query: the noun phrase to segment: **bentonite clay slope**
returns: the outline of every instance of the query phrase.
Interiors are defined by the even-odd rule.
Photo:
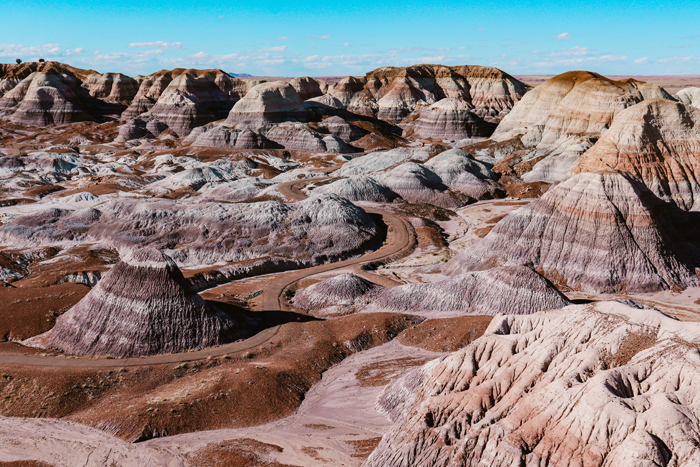
[[[220,70],[176,70],[171,73],[172,79],[149,111],[150,115],[166,125],[178,136],[187,136],[194,128],[219,119],[225,118],[233,106],[243,96],[246,86],[244,82],[235,78]],[[147,85],[150,94],[152,89],[157,83],[158,77],[154,77],[156,81],[149,86],[146,79],[142,85]]]
[[[494,315],[499,313],[510,314],[530,314],[545,309],[566,307],[571,302],[546,279],[528,267],[520,266],[506,266],[483,271],[471,272],[438,282],[419,284],[410,284],[383,289],[372,302],[379,307],[387,310],[423,314],[454,312],[461,314],[468,313]]]
[[[665,466],[688,467],[700,465],[700,435],[697,426],[700,410],[697,400],[700,381],[700,363],[696,350],[700,340],[700,327],[695,323],[680,323],[656,311],[637,309],[613,302],[602,302],[595,305],[582,305],[525,316],[499,316],[492,321],[484,336],[441,361],[436,360],[393,381],[379,398],[379,406],[396,422],[366,462],[365,467],[491,466],[496,467],[534,466],[543,467],[654,467]]]
[[[343,304],[352,304],[356,299],[372,294],[381,287],[355,274],[342,274],[314,284],[296,293],[293,300],[293,305],[298,308],[306,310],[316,310],[334,305]]]
[[[35,214],[18,217],[13,221],[0,226],[0,244],[26,248],[30,245],[43,246],[71,246],[79,242],[100,241],[116,246],[138,244],[166,250],[180,265],[193,266],[223,262],[234,262],[257,258],[278,257],[292,259],[300,264],[324,261],[364,251],[378,236],[380,229],[366,211],[335,195],[320,195],[295,203],[286,204],[276,201],[266,201],[250,203],[222,203],[206,200],[183,205],[182,200],[116,198],[94,208],[87,208],[75,210],[50,208]]]
[[[576,159],[591,146],[610,126],[616,114],[628,107],[641,102],[647,96],[666,95],[663,91],[648,84],[632,80],[614,81],[594,73],[583,71],[572,71],[557,76],[538,86],[527,94],[499,124],[494,134],[494,139],[503,142],[518,138],[529,151],[524,159],[544,158],[533,165],[531,172],[522,175],[523,180],[553,182],[565,179]]]
[[[37,126],[68,123],[88,120],[92,119],[80,97],[82,89],[79,80],[60,66],[53,67],[43,67],[41,71],[35,71],[24,78],[0,98],[0,114],[4,114],[12,123]]]
[[[245,337],[244,323],[239,323],[207,303],[192,290],[173,261],[166,255],[154,249],[139,249],[127,252],[122,258],[81,301],[59,318],[48,336],[40,336],[37,340],[49,348],[54,348],[67,353],[89,356],[109,355],[122,358],[184,352],[221,344]]]
[[[700,109],[676,102],[660,99],[648,99],[622,112],[616,117],[607,133],[577,161],[572,170],[576,172],[592,171],[608,168],[631,174],[641,181],[658,196],[666,201],[674,202],[683,209],[700,210]]]
[[[305,121],[306,117],[306,111],[301,98],[294,87],[289,83],[282,81],[274,81],[260,84],[252,88],[231,110],[226,120],[227,125],[247,124],[256,127],[260,125],[272,124],[290,120]]]
[[[398,123],[415,110],[417,105],[430,105],[446,98],[452,98],[473,106],[475,115],[490,121],[499,121],[528,90],[526,85],[506,73],[492,67],[470,66],[449,67],[441,65],[415,65],[403,68],[389,67],[380,68],[370,72],[361,80],[353,78],[342,81],[330,92],[352,111],[364,114],[376,114],[377,118],[392,123]]]
[[[700,264],[700,213],[686,212],[659,199],[641,183],[618,172],[579,174],[549,190],[543,197],[510,214],[498,223],[490,233],[451,260],[445,267],[445,272],[451,275],[503,265],[529,265],[561,287],[592,292],[611,293],[622,292],[648,292],[666,289],[700,285],[696,269]]]
[[[495,129],[497,124],[486,121],[474,113],[474,108],[465,102],[454,98],[445,98],[426,108],[417,111],[413,128],[415,133],[422,138],[431,138],[437,140],[445,140],[454,141],[472,137],[489,136]]]
[[[326,128],[322,129],[322,125],[315,129],[303,122],[307,122],[307,110],[300,96],[291,84],[283,81],[261,83],[255,86],[231,110],[226,120],[223,124],[204,127],[192,133],[191,137],[193,146],[211,146],[243,149],[264,148],[282,148],[321,152],[355,152],[342,139],[335,135],[333,130],[341,130],[337,134],[346,136],[350,139],[357,139],[350,128],[345,128],[345,132],[337,127],[340,122],[335,119],[336,127]],[[322,134],[317,130],[328,131]],[[346,127],[350,126],[344,121]]]
[[[689,87],[681,90],[676,93],[676,99],[685,104],[700,108],[700,88],[696,87]]]
[[[82,85],[88,91],[91,96],[105,101],[112,104],[129,103],[133,100],[139,89],[139,84],[135,79],[120,73],[92,73],[85,78]]]

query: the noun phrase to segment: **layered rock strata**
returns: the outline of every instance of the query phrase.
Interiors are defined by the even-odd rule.
[[[244,323],[240,323],[208,304],[193,291],[171,258],[154,249],[135,249],[127,252],[122,258],[81,301],[57,319],[55,326],[46,337],[47,347],[57,349],[67,353],[88,356],[108,355],[123,358],[184,352],[230,342],[245,336]]]
[[[493,140],[506,143],[514,139],[519,140],[526,149],[519,159],[533,162],[522,176],[523,180],[530,182],[535,181],[555,182],[565,179],[576,159],[593,145],[608,129],[619,112],[640,102],[647,97],[667,96],[666,92],[653,85],[633,80],[613,81],[598,74],[584,71],[573,71],[556,76],[529,92],[499,124],[493,135]]]
[[[384,310],[420,314],[428,316],[432,314],[474,314],[495,315],[500,313],[507,314],[531,314],[544,309],[562,308],[572,303],[546,279],[528,267],[520,266],[505,266],[482,271],[466,273],[452,278],[432,283],[410,284],[383,289],[372,302]]]
[[[626,175],[614,172],[579,174],[549,190],[543,197],[506,216],[483,238],[452,259],[443,270],[451,275],[503,265],[529,265],[562,288],[604,293],[629,292],[646,292],[700,285],[697,269],[700,265],[700,220],[697,213],[689,213],[659,199],[646,186]]]
[[[641,181],[660,198],[673,203],[686,210],[700,210],[700,109],[680,103],[661,99],[649,99],[622,112],[616,117],[607,133],[590,149],[578,159],[572,170],[575,173],[609,168],[632,175]]]

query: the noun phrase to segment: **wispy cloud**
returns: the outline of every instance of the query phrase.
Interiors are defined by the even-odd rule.
[[[59,56],[63,54],[59,44],[51,43],[47,44],[32,46],[25,46],[22,44],[0,44],[0,57],[6,57],[15,56],[18,58],[42,56]]]
[[[657,60],[657,62],[662,63],[686,63],[688,62],[693,61],[698,58],[692,55],[687,55],[685,56],[677,56],[661,58],[662,59]]]
[[[307,37],[306,40],[325,40],[330,39],[331,36],[327,35],[323,35],[325,36],[315,37]]]
[[[173,49],[183,49],[186,47],[180,42],[173,42],[157,41],[152,42],[133,42],[128,45],[129,48],[150,48]]]
[[[577,46],[569,48],[550,53],[549,56],[553,57],[566,56],[585,56],[593,54],[593,49],[587,47]]]
[[[571,34],[567,32],[563,32],[553,37],[557,40],[567,40],[572,38],[572,36]]]
[[[257,52],[283,52],[287,50],[287,46],[285,45],[283,46],[278,46],[266,48],[258,49]]]
[[[647,64],[649,61],[648,57],[644,57],[633,60],[633,63],[638,64]]]
[[[542,68],[551,68],[555,67],[559,68],[564,67],[573,67],[585,64],[598,64],[614,62],[623,62],[628,60],[628,56],[603,55],[597,56],[580,57],[561,59],[551,60],[547,58],[541,61],[535,63],[536,66]]]
[[[285,41],[289,39],[289,37],[287,36],[281,36],[273,39],[276,40],[283,40]]]

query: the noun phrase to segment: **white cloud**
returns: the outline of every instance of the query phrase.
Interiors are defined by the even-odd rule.
[[[658,60],[659,63],[684,63],[692,61],[695,57],[691,55],[692,56],[679,56],[669,57],[663,58]]]
[[[559,40],[567,40],[572,38],[572,36],[570,33],[566,32],[565,32],[557,35],[556,34],[556,39]]]
[[[278,37],[273,40],[287,40],[290,38],[287,36],[280,36],[282,37]]]
[[[184,45],[180,42],[173,42],[156,41],[152,42],[135,42],[128,45],[129,48],[151,48],[174,49],[185,49]]]
[[[260,49],[256,50],[259,52],[283,52],[287,50],[287,46],[283,46],[278,46]]]
[[[649,61],[648,57],[644,57],[633,60],[633,63],[638,64],[647,64]]]
[[[32,57],[49,56],[53,57],[60,56],[62,52],[59,44],[50,43],[36,46],[25,46],[22,44],[0,44],[0,57],[13,57],[25,59],[27,57]]]
[[[572,67],[584,64],[597,64],[613,62],[621,62],[629,60],[627,56],[602,55],[600,56],[580,57],[563,59],[551,60],[547,59],[535,63],[535,65],[542,68],[561,67]]]
[[[327,35],[323,35],[325,36],[315,37],[307,37],[306,40],[325,40],[330,39],[331,36]]]
[[[592,49],[585,47],[575,46],[570,48],[561,50],[556,52],[551,53],[548,55],[554,57],[561,56],[585,56],[590,55],[593,51]]]

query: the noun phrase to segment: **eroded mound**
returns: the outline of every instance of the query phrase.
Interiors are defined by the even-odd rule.
[[[410,284],[383,289],[373,301],[375,305],[387,310],[401,312],[409,312],[429,316],[433,314],[461,314],[468,313],[489,315],[504,314],[530,314],[545,309],[565,307],[570,304],[569,300],[546,279],[528,267],[520,266],[507,266],[476,272],[472,272],[434,283]]]
[[[510,214],[498,223],[490,233],[458,255],[447,264],[445,272],[451,275],[503,265],[530,265],[562,288],[604,293],[629,292],[647,292],[679,287],[700,285],[696,270],[700,263],[700,224],[697,213],[688,213],[659,199],[641,183],[618,172],[579,174],[549,190],[543,197]]]
[[[582,305],[525,316],[503,316],[494,318],[484,336],[441,361],[436,360],[397,379],[382,394],[378,404],[395,422],[366,463],[366,467],[468,466],[487,465],[499,467],[527,465],[568,467],[581,466],[694,466],[700,462],[700,437],[695,426],[700,410],[696,401],[700,372],[696,348],[700,340],[700,329],[696,323],[680,323],[656,311],[635,309],[615,302],[602,302],[596,305]]]
[[[87,356],[108,355],[122,358],[184,352],[229,342],[246,336],[245,323],[236,321],[224,313],[209,305],[193,291],[173,261],[166,255],[154,249],[134,249],[125,253],[122,258],[97,284],[88,294],[66,313],[57,319],[55,327],[46,335],[38,337],[32,341],[68,353]]]
[[[334,305],[345,304],[351,304],[361,297],[365,297],[369,294],[373,294],[381,287],[355,274],[342,274],[312,285],[305,289],[296,293],[293,300],[294,306],[306,310],[316,310]]]
[[[700,109],[676,102],[660,99],[648,99],[618,114],[608,131],[594,146],[578,159],[572,170],[576,173],[611,168],[618,171],[630,174],[641,181],[661,199],[675,203],[680,207],[687,210],[700,210]]]
[[[670,97],[665,91],[653,85],[633,80],[614,81],[594,73],[582,71],[572,71],[554,77],[526,94],[523,98],[501,122],[494,133],[494,140],[505,144],[512,139],[520,141],[525,148],[512,163],[520,161],[532,161],[521,176],[526,182],[539,181],[553,182],[565,179],[577,158],[593,145],[610,126],[615,116],[624,109],[651,97]]]

